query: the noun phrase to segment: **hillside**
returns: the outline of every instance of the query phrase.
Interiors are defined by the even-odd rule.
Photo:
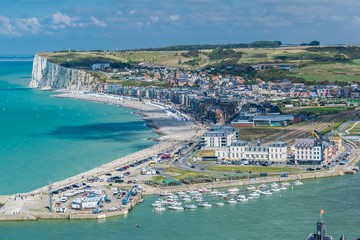
[[[161,51],[157,50],[147,51],[143,50],[133,51],[118,51],[114,52],[100,51],[43,52],[38,55],[46,57],[49,61],[66,67],[90,69],[91,64],[98,62],[110,62],[112,67],[117,68],[127,67],[134,64],[146,63],[152,65],[160,65],[193,69],[211,67],[219,68],[229,66],[243,65],[243,66],[264,64],[262,66],[283,65],[291,65],[294,69],[290,71],[282,71],[280,75],[274,77],[302,78],[306,81],[315,81],[320,82],[324,81],[335,82],[352,82],[359,81],[360,71],[360,47],[304,47],[253,48],[219,48],[204,50],[170,51]]]

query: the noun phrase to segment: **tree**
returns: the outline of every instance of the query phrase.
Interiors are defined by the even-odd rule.
[[[315,40],[313,41],[312,41],[307,45],[310,46],[319,46],[320,44],[320,42]]]

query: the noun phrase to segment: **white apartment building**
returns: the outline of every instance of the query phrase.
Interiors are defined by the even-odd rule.
[[[232,142],[238,140],[239,136],[237,131],[233,128],[230,126],[222,126],[220,127],[216,127],[212,129],[204,134],[201,140],[203,150],[204,149],[216,149],[230,146]]]
[[[233,141],[231,145],[216,149],[215,154],[220,160],[240,160],[245,159],[251,161],[259,161],[263,162],[267,161],[272,162],[287,162],[287,152],[288,144],[284,142],[277,141],[272,143],[268,146],[263,146],[258,143],[257,145],[250,145],[245,141],[236,140],[238,141]]]
[[[280,141],[278,141],[271,143],[269,146],[269,159],[271,159],[271,161],[278,162],[283,162],[287,161],[288,149],[288,144],[284,142]]]
[[[319,139],[310,138],[308,139],[295,139],[294,152],[295,150],[295,160],[299,163],[317,163],[319,164],[324,160],[323,147],[322,141]]]

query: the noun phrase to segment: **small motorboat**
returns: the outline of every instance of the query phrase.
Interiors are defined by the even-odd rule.
[[[224,206],[224,203],[222,202],[218,202],[214,205],[219,206]]]
[[[230,204],[234,204],[238,202],[234,199],[231,199],[227,202]]]
[[[293,185],[298,186],[303,185],[305,184],[298,180],[294,182],[293,181]]]
[[[193,204],[189,204],[184,206],[186,207],[184,208],[189,209],[197,209],[197,206]]]
[[[156,207],[156,209],[155,207],[153,211],[156,212],[161,212],[166,211],[166,208],[162,207]]]
[[[205,202],[200,204],[199,203],[199,207],[209,208],[213,206],[207,202]]]

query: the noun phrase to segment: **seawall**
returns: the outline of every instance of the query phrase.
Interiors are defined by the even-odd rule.
[[[56,64],[51,62],[43,56],[35,55],[33,63],[32,76],[29,86],[33,88],[48,89],[65,89],[72,90],[91,91],[96,89],[99,83],[98,77],[93,73],[89,71],[71,68],[67,68]]]

